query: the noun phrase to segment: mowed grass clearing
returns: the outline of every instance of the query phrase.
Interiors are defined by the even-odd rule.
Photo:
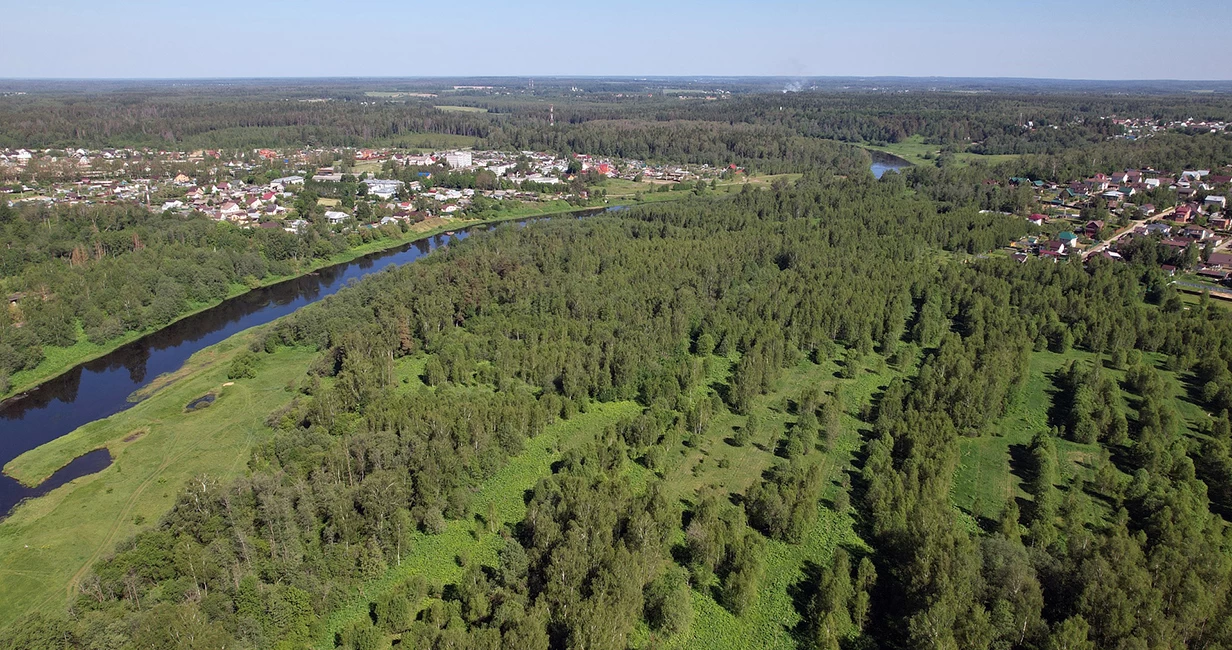
[[[222,387],[231,358],[246,347],[254,333],[246,331],[198,353],[186,364],[195,370],[125,412],[90,424],[15,459],[4,470],[19,480],[37,483],[73,458],[97,448],[107,447],[115,462],[99,473],[78,479],[47,494],[19,505],[0,525],[0,626],[8,625],[30,610],[64,607],[74,592],[75,582],[86,574],[95,562],[113,552],[117,543],[155,525],[192,478],[205,474],[226,481],[245,473],[253,445],[271,435],[263,423],[271,411],[291,399],[286,385],[303,375],[315,353],[306,350],[284,349],[273,355],[263,355],[258,378],[237,380],[232,386]],[[183,410],[189,401],[213,391],[219,396],[212,406],[188,414]]]

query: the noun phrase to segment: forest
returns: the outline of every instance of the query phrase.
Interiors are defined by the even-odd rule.
[[[601,155],[802,174],[799,180],[633,206],[619,212],[509,224],[447,244],[412,264],[379,272],[260,330],[225,363],[226,385],[250,385],[278,373],[277,408],[258,400],[260,431],[226,480],[211,471],[163,489],[171,508],[88,564],[63,597],[0,629],[0,646],[36,650],[151,648],[524,648],[530,650],[713,647],[1012,649],[1232,648],[1232,324],[1226,304],[1181,293],[1158,265],[1175,261],[1152,239],[1125,248],[1124,261],[1016,262],[995,251],[1037,229],[1019,216],[1034,208],[1031,191],[995,181],[1017,175],[1062,182],[1130,167],[1215,169],[1232,161],[1232,136],[1175,131],[1129,141],[1111,117],[1232,120],[1232,104],[1220,95],[1173,96],[1014,92],[991,93],[737,92],[721,99],[684,101],[626,80],[600,91],[566,94],[564,81],[529,94],[454,93],[447,101],[483,112],[442,111],[424,98],[375,100],[357,86],[273,90],[246,85],[228,93],[117,86],[86,101],[70,91],[0,99],[0,146],[307,147],[397,146],[418,136],[469,137],[480,147]],[[0,200],[0,278],[22,299],[0,312],[0,391],[54,347],[110,341],[163,326],[190,311],[401,230],[340,232],[317,222],[302,236],[118,206],[12,207]],[[900,143],[912,137],[943,151],[935,161],[873,179],[862,144]],[[438,187],[496,187],[498,178],[433,169]],[[316,196],[355,191],[352,179],[336,187],[308,182],[299,208],[319,216]],[[222,406],[176,415],[209,423]],[[389,168],[388,175],[414,180],[420,170]],[[133,471],[121,455],[108,472]],[[144,444],[138,428],[123,443]]]
[[[1225,647],[1232,643],[1232,543],[1225,518],[1232,509],[1232,370],[1232,320],[1209,300],[1187,306],[1152,264],[1018,263],[979,255],[1029,231],[1025,220],[980,211],[974,199],[936,200],[936,171],[922,168],[882,180],[812,172],[793,185],[635,208],[614,215],[506,226],[366,280],[278,322],[231,366],[234,381],[245,381],[285,349],[315,349],[317,361],[290,388],[296,397],[267,417],[272,433],[251,457],[246,477],[224,484],[204,476],[183,487],[171,512],[92,567],[66,611],[37,612],[0,634],[5,646],[29,648],[172,647],[296,648],[319,644],[331,613],[414,554],[417,544],[458,521],[475,521],[504,540],[491,563],[459,556],[460,578],[443,585],[415,575],[382,592],[327,641],[334,647],[602,648],[672,647],[701,625],[695,603],[713,602],[738,620],[755,606],[766,580],[767,545],[803,546],[826,510],[850,511],[859,543],[839,545],[795,586],[795,644],[807,648],[1062,648]],[[840,375],[859,376],[870,363],[903,369],[851,415],[837,391],[809,385],[789,401],[795,422],[778,432],[777,461],[751,483],[672,498],[672,460],[723,415],[742,422],[732,446],[766,434],[752,406],[792,367],[836,359]],[[989,507],[997,516],[970,519],[951,502],[963,444],[997,436],[1001,419],[1021,407],[1034,354],[1074,356],[1052,379],[1058,388],[1047,426],[1034,430],[1017,468],[1025,495]],[[638,412],[596,432],[590,442],[564,453],[524,496],[524,515],[512,521],[472,504],[477,489],[557,424],[622,401]],[[822,479],[841,420],[857,417],[860,448],[837,486]],[[1063,476],[1059,445],[1088,449],[1091,480]],[[1179,415],[1180,398],[1206,411],[1196,423]],[[1193,388],[1177,399],[1165,378],[1174,375]]]

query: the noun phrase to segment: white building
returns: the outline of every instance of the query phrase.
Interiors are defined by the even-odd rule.
[[[285,187],[292,185],[303,184],[305,180],[303,176],[294,175],[292,176],[284,177],[272,180],[269,184],[271,186],[278,186]]]
[[[350,215],[344,212],[336,211],[327,211],[324,216],[330,224],[341,224],[350,218]]]
[[[389,199],[396,195],[404,182],[397,180],[371,179],[367,179],[362,182],[368,187],[368,194],[377,196],[383,199]]]
[[[457,169],[470,167],[472,164],[472,156],[471,152],[463,151],[447,153],[445,158],[448,165],[452,168]]]

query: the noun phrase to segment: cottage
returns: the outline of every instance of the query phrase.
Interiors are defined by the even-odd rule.
[[[344,212],[338,211],[327,211],[324,216],[329,224],[334,225],[343,223],[350,218],[350,215]]]
[[[1207,266],[1221,268],[1232,269],[1232,252],[1222,251],[1215,251],[1210,254],[1206,262]]]
[[[1051,240],[1041,245],[1039,254],[1042,256],[1051,257],[1059,257],[1065,255],[1067,249],[1065,243],[1060,240]]]
[[[1226,209],[1227,197],[1220,195],[1208,195],[1204,201],[1204,206],[1208,209]]]
[[[1105,223],[1100,220],[1094,220],[1087,223],[1084,229],[1086,236],[1090,238],[1096,238],[1105,227]]]

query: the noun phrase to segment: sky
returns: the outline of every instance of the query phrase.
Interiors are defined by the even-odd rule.
[[[1228,19],[1226,0],[1171,1],[1003,0],[794,2],[709,0],[509,1],[491,0],[416,1],[222,0],[204,3],[140,0],[0,0],[0,78],[124,78],[696,75],[1026,77],[1030,78],[1232,80],[1232,41],[1221,24]]]

